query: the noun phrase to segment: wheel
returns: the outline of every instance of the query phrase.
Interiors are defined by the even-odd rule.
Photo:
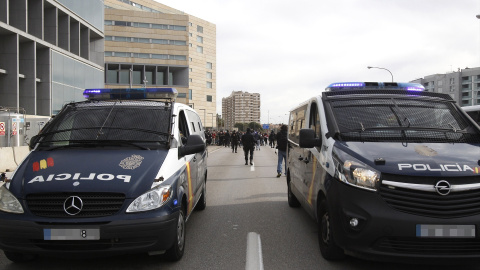
[[[10,260],[16,263],[29,262],[34,260],[37,256],[32,254],[26,254],[14,252],[4,251],[5,256]]]
[[[331,217],[325,199],[320,204],[318,210],[318,219],[319,217],[318,226],[318,237],[320,249],[322,256],[327,260],[342,260],[345,256],[343,249],[337,246],[331,230]]]
[[[200,211],[204,210],[206,207],[206,184],[205,182],[203,189],[202,188],[202,193],[200,199],[195,208]]]
[[[165,254],[167,259],[171,261],[177,261],[181,259],[184,253],[185,243],[185,217],[183,208],[180,209],[177,221],[177,227],[175,240],[173,246],[169,249],[167,250]]]
[[[295,208],[300,206],[300,203],[293,193],[292,194],[291,187],[291,181],[289,180],[287,181],[288,197],[288,202],[289,206]]]

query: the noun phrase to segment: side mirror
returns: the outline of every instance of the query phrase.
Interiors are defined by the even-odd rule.
[[[302,129],[300,130],[299,139],[299,144],[301,148],[312,148],[318,146],[318,147],[322,145],[321,139],[317,138],[315,138],[315,131],[312,129]]]
[[[179,158],[184,156],[187,155],[193,154],[205,151],[206,147],[205,143],[200,135],[196,134],[191,134],[193,135],[188,136],[187,140],[186,145],[180,146],[178,150]]]

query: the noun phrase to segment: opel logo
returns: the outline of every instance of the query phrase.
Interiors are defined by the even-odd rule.
[[[437,182],[434,187],[438,194],[444,196],[449,194],[451,190],[451,186],[448,182],[444,180],[441,180]]]
[[[83,201],[77,196],[71,196],[67,198],[64,203],[64,210],[67,214],[72,216],[80,213],[83,207]]]

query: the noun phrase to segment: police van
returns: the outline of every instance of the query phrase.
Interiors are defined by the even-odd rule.
[[[374,260],[409,262],[419,261],[428,263],[429,259],[437,263],[444,261],[457,263],[480,259],[480,128],[455,102],[448,94],[428,92],[418,83],[347,82],[330,84],[321,95],[310,99],[291,110],[289,120],[287,163],[288,204],[292,207],[302,206],[317,222],[319,246],[322,256],[328,260],[342,259],[347,255]]]
[[[124,89],[88,89],[83,92],[88,101],[67,104],[44,128],[39,135],[32,138],[30,145],[32,151],[19,166],[8,183],[0,187],[0,246],[7,258],[15,262],[32,260],[38,255],[84,256],[147,252],[151,255],[162,254],[172,260],[179,260],[183,255],[185,247],[185,224],[194,209],[203,210],[206,206],[207,163],[204,128],[198,115],[191,107],[174,102],[178,92],[173,88],[128,88]]]
[[[475,121],[479,124],[480,124],[480,105],[475,105],[471,106],[465,106],[461,108]]]

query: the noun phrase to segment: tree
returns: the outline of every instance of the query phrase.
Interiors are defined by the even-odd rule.
[[[239,129],[237,130],[244,132],[245,130],[245,124],[243,123],[235,123],[234,127],[237,128]]]
[[[248,126],[251,130],[255,130],[259,132],[263,132],[263,130],[262,126],[258,123],[254,122],[250,122],[248,125]]]

